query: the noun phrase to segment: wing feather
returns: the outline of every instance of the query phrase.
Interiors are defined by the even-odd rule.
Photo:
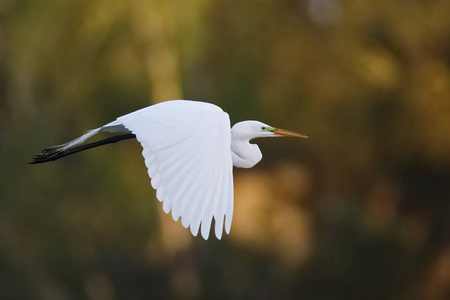
[[[197,178],[190,174],[198,174],[204,166],[202,162],[202,158],[199,152],[197,152],[194,158],[196,162],[195,167],[191,169],[187,167],[182,171],[180,171],[178,175],[180,183],[176,188],[174,192],[175,201],[172,208],[172,212],[174,220],[177,220],[181,213],[186,202],[186,197],[184,197],[190,189],[190,187],[194,185]]]
[[[190,209],[195,206],[195,199],[200,199],[200,196],[202,184],[207,178],[207,172],[206,171],[208,163],[204,159],[201,164],[201,170],[196,174],[200,174],[200,176],[196,176],[194,181],[189,187],[185,194],[184,194],[182,199],[181,214],[184,216],[182,220],[183,226],[187,228],[189,225],[189,217]]]
[[[191,177],[191,173],[195,171],[197,164],[191,164],[187,162],[181,164],[175,169],[174,169],[173,173],[167,173],[171,175],[163,176],[166,178],[171,177],[171,182],[167,185],[167,189],[171,191],[172,199],[171,205],[173,216],[179,216],[178,211],[179,211],[177,206],[180,199],[180,194],[185,190],[185,185],[189,182]],[[193,162],[197,162],[201,159],[198,153],[191,153]],[[176,221],[179,218],[174,218]],[[194,166],[194,168],[191,167]]]
[[[214,201],[220,186],[221,174],[215,174],[211,188],[207,195],[206,202],[202,203],[203,205],[200,215],[201,221],[201,231],[202,235],[205,240],[209,237],[209,231],[211,227],[212,219],[212,210]]]
[[[213,173],[211,177],[211,182],[207,188],[207,192],[204,196],[203,201],[199,204],[201,204],[200,210],[196,211],[195,220],[195,224],[201,224],[201,233],[204,239],[207,240],[208,238],[209,232],[211,225],[211,217],[210,219],[208,215],[205,216],[205,212],[207,208],[211,203],[211,199],[217,184],[217,174]]]
[[[205,173],[204,172],[205,177],[203,177],[202,183],[198,185],[198,190],[192,202],[188,204],[189,207],[185,214],[186,218],[186,222],[185,223],[189,224],[192,233],[195,235],[197,234],[202,220],[201,217],[201,207],[200,205],[207,201],[208,189],[211,189],[213,181],[212,180],[212,171],[207,169]]]
[[[228,199],[229,193],[229,177],[227,173],[225,177],[222,181],[222,183],[221,192],[219,196],[220,198],[219,200],[215,202],[214,214],[215,222],[215,235],[216,235],[218,239],[220,239],[222,235],[224,223],[224,219],[225,209]]]
[[[180,216],[183,227],[190,227],[191,233],[196,236],[201,226],[201,234],[204,239],[208,239],[213,216],[215,220],[215,236],[220,239],[225,225],[225,230],[228,234],[231,224],[233,205],[233,190],[231,152],[230,146],[231,140],[230,123],[228,115],[218,107],[209,103],[179,100],[165,102],[145,108],[119,118],[116,121],[135,134],[143,149],[142,153],[151,181],[152,187],[157,190],[156,194],[159,201],[163,202],[163,210],[167,213],[172,212],[172,216],[176,221]]]
[[[226,204],[225,219],[225,230],[228,235],[230,232],[233,217],[234,201],[234,193],[233,178],[231,173],[229,176],[229,185],[228,189],[229,193],[228,196],[228,200]]]

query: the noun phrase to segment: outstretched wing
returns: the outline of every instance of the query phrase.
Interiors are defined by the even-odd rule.
[[[117,122],[123,125],[135,135],[143,148],[143,154],[153,188],[157,190],[157,197],[163,204],[163,210],[168,213],[172,211],[173,218],[176,222],[180,216],[182,224],[185,228],[190,227],[191,233],[196,236],[201,225],[201,233],[204,239],[208,238],[213,216],[215,220],[215,235],[221,240],[225,219],[225,230],[229,234],[233,212],[233,185],[232,170],[230,121],[227,113],[223,112],[220,108],[212,104],[201,102],[180,100],[159,103],[118,118]]]

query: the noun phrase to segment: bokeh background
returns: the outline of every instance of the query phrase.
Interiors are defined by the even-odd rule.
[[[0,299],[88,300],[141,299],[450,299],[450,1],[442,0],[128,0],[0,0]],[[235,169],[235,212],[231,234],[220,241],[191,237],[190,232],[164,214],[150,185],[138,142],[131,140],[95,149],[44,165],[26,165],[33,155],[46,147],[69,140],[129,112],[160,101],[182,98],[207,101],[217,104],[230,114],[232,123],[253,118],[272,125],[309,134],[310,140],[259,140],[265,159],[252,170]]]

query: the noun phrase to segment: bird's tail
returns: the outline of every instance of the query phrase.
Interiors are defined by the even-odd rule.
[[[53,146],[45,149],[40,153],[34,156],[29,164],[34,164],[43,163],[56,160],[63,157],[85,150],[103,145],[110,143],[114,143],[126,139],[135,138],[135,135],[130,133],[120,124],[116,122],[112,122],[104,126],[91,130],[87,132],[83,135],[75,139],[64,144]],[[85,141],[97,134],[98,132],[129,133],[127,134],[117,135],[95,142],[87,144],[82,145]]]

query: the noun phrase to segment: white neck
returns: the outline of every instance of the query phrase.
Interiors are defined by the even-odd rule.
[[[232,160],[235,167],[244,168],[251,168],[259,162],[262,158],[262,154],[259,148],[256,144],[251,144],[248,139],[232,136],[231,143]]]

